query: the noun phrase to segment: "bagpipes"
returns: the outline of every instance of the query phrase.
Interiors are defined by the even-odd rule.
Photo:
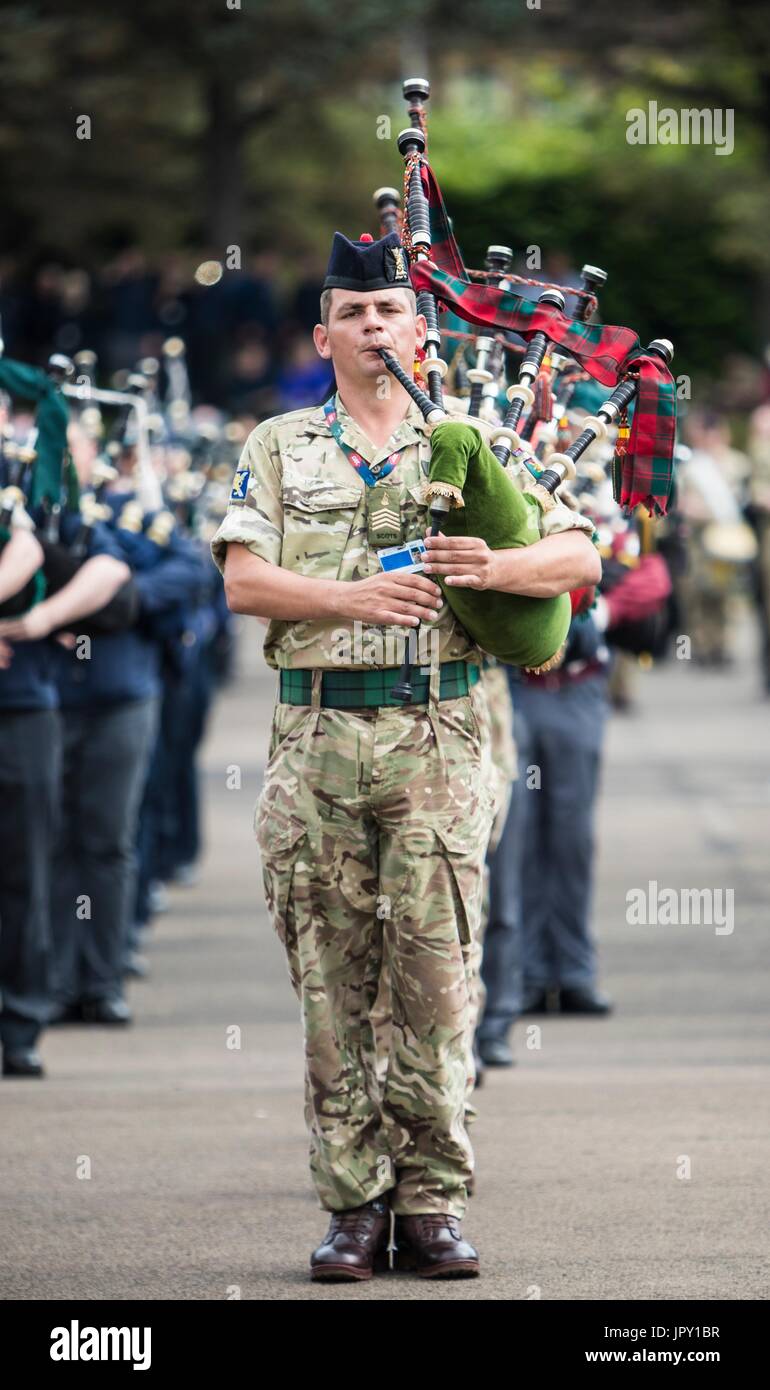
[[[186,345],[181,337],[173,336],[162,343],[160,360],[151,356],[140,359],[133,371],[119,371],[114,379],[123,389],[102,396],[134,404],[135,412],[125,430],[124,444],[135,447],[137,462],[133,471],[137,498],[146,511],[169,510],[183,529],[191,535],[213,535],[226,511],[234,468],[247,434],[240,422],[222,419],[220,412],[211,406],[192,410],[192,390],[187,368]],[[165,451],[165,464],[160,477],[150,463],[150,448]]]
[[[0,439],[0,474],[4,484],[0,493],[0,552],[11,540],[14,515],[19,507],[23,508],[26,497],[26,477],[37,455],[34,446],[37,430],[32,430],[25,444],[19,447],[13,437],[7,437],[5,431]],[[16,617],[32,608],[44,598],[46,587],[42,569],[38,569],[17,591],[0,603],[0,618]]]
[[[503,364],[502,344],[493,337],[478,334],[475,341],[475,361],[473,367],[467,369],[466,375],[470,386],[468,413],[469,418],[496,418],[495,411],[500,376]],[[513,252],[511,248],[499,245],[488,246],[485,260],[488,282],[501,288],[509,284],[505,273],[510,270],[513,260]]]
[[[45,528],[36,536],[45,553],[46,543],[52,543],[59,507],[54,510],[53,499],[61,494],[62,465],[66,448],[67,409],[61,398],[60,385],[70,362],[56,354],[49,359],[47,373],[0,356],[0,388],[12,396],[36,402],[35,427],[20,448],[11,437],[5,440],[3,450],[3,482],[0,545],[4,547],[11,539],[14,516],[17,509],[40,507],[45,513]],[[37,572],[0,606],[0,616],[4,618],[18,617],[40,602],[53,589],[52,576],[45,573],[45,563]],[[72,488],[72,474],[68,474],[68,484]]]
[[[136,494],[144,510],[153,511],[163,506],[162,491],[152,466],[151,454],[153,367],[158,368],[155,359],[145,359],[146,372],[127,373],[127,390],[100,388],[95,385],[95,353],[79,353],[76,361],[80,368],[77,382],[62,382],[62,394],[81,405],[80,422],[98,433],[101,427],[100,405],[115,409],[117,413],[106,446],[106,453],[116,458],[127,438],[130,422],[132,427],[131,440],[136,456],[134,472]]]
[[[536,303],[521,298],[507,286],[504,265],[494,264],[487,276],[498,283],[474,284],[465,270],[433,171],[426,158],[425,105],[430,85],[421,78],[403,83],[412,125],[396,137],[404,163],[404,206],[401,230],[419,310],[428,323],[424,358],[419,368],[427,394],[386,349],[379,349],[385,365],[418,406],[431,430],[432,452],[427,490],[432,534],[481,536],[492,549],[523,547],[540,539],[540,517],[554,507],[559,486],[575,476],[578,459],[618,421],[624,441],[612,472],[615,501],[629,511],[641,503],[664,516],[671,495],[675,421],[675,391],[669,368],[674,352],[668,340],[656,339],[644,351],[631,329],[588,323],[591,295],[604,273],[591,266],[584,269],[586,308],[578,319],[566,317],[562,292],[548,287]],[[526,345],[516,382],[507,392],[509,407],[488,448],[476,426],[451,420],[443,404],[442,380],[448,365],[440,358],[439,301],[470,323],[520,334]],[[545,671],[560,662],[573,611],[569,594],[543,599],[510,593],[449,586],[437,579],[452,610],[480,648],[504,662],[535,671]],[[524,411],[533,409],[534,387],[547,352],[555,350],[613,391],[593,416],[585,420],[580,436],[563,451],[555,451],[535,470],[521,423]],[[517,487],[508,469],[511,460],[537,474],[526,492]],[[411,698],[410,661],[405,660],[392,696],[406,701]],[[468,371],[472,391],[489,383],[486,358],[475,375]],[[628,430],[626,413],[633,404],[633,422]]]
[[[43,553],[43,563],[37,574],[0,606],[0,618],[20,617],[39,602],[65,588],[86,560],[93,526],[106,515],[98,500],[98,490],[107,480],[106,474],[100,479],[94,498],[80,499],[77,477],[67,446],[68,409],[63,395],[68,394],[64,381],[74,373],[74,364],[62,354],[53,354],[45,371],[0,356],[0,388],[21,399],[38,402],[32,443],[18,450],[6,442],[4,450],[8,483],[2,494],[0,522],[0,546],[10,539],[14,511],[18,506],[40,514],[43,520],[34,530]],[[135,624],[139,603],[133,579],[128,579],[104,606],[78,623],[78,632],[89,635],[122,630]],[[62,514],[78,513],[79,525],[69,544],[61,539]]]

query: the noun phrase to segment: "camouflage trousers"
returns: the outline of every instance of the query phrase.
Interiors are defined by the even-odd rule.
[[[485,669],[478,688],[480,701],[486,705],[486,716],[480,711],[480,722],[488,731],[488,768],[493,797],[493,819],[489,843],[490,852],[494,852],[498,845],[506,822],[512,794],[512,782],[518,777],[518,761],[513,732],[514,714],[506,668],[502,665],[495,665]]]
[[[443,1210],[462,1217],[474,1160],[464,1121],[470,1011],[470,949],[478,934],[490,807],[489,791],[482,783],[482,735],[472,695],[439,701],[436,668],[429,706],[346,711],[320,708],[320,684],[314,679],[313,706],[276,705],[264,784],[255,812],[255,832],[261,854],[265,892],[276,930],[286,949],[290,979],[301,1006],[305,1045],[305,1116],[310,1134],[310,1168],[322,1208],[333,1211],[356,1207],[391,1189],[392,1210],[402,1215]],[[386,1069],[379,1077],[371,1013],[377,996],[385,950],[390,963],[391,1022]]]
[[[481,679],[474,687],[470,695],[481,734],[481,783],[488,791],[487,850],[494,851],[502,833],[510,802],[512,781],[517,775],[516,751],[512,733],[513,711],[505,668],[497,665],[484,668]],[[485,861],[482,873],[482,909],[478,919],[478,927],[466,952],[469,997],[466,1072],[466,1122],[472,1121],[476,1113],[470,1099],[476,1079],[473,1039],[485,999],[481,970],[484,932],[489,910],[489,870]],[[378,1074],[384,1076],[388,1063],[392,1023],[390,993],[390,965],[385,941],[386,952],[381,975],[379,992],[371,1017],[375,1034]]]

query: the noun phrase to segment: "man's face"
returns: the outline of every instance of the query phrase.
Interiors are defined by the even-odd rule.
[[[411,375],[416,347],[424,344],[427,328],[426,319],[421,315],[414,315],[410,296],[403,289],[380,289],[364,293],[335,288],[332,292],[328,328],[318,323],[314,330],[314,341],[321,358],[332,360],[337,370],[364,379],[374,379],[386,370],[376,347],[387,347]]]

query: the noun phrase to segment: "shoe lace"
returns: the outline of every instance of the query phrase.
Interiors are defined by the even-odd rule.
[[[368,1235],[372,1228],[377,1213],[369,1206],[358,1207],[333,1214],[329,1236],[344,1232],[351,1235],[354,1240],[358,1240]]]
[[[448,1229],[453,1236],[459,1237],[458,1218],[450,1213],[441,1212],[423,1213],[419,1215],[421,1234],[425,1237],[444,1229]]]

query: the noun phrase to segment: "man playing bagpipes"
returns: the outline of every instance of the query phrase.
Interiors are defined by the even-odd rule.
[[[332,360],[339,389],[324,406],[265,420],[248,438],[234,482],[228,511],[211,545],[233,611],[270,619],[263,654],[280,676],[264,784],[254,817],[266,896],[302,1011],[305,1042],[305,1090],[312,1175],[322,1208],[334,1214],[326,1237],[311,1258],[312,1278],[365,1279],[384,1264],[386,1247],[397,1245],[399,1263],[425,1277],[476,1275],[479,1257],[459,1228],[474,1162],[464,1123],[468,1051],[468,952],[477,932],[492,796],[481,778],[481,735],[471,696],[483,653],[415,558],[429,522],[427,487],[431,466],[431,427],[399,383],[383,371],[383,350],[409,380],[429,325],[415,307],[406,257],[397,234],[354,242],[336,233],[314,336],[321,358]],[[587,533],[575,527],[540,540],[537,508],[527,544],[494,551],[479,537],[437,546],[432,565],[445,584],[547,598],[599,580],[600,561]],[[378,987],[384,932],[389,936],[392,977],[392,1042],[388,1071],[380,1088],[370,1016]],[[408,630],[429,624],[430,656],[412,668],[405,701],[398,663]]]

